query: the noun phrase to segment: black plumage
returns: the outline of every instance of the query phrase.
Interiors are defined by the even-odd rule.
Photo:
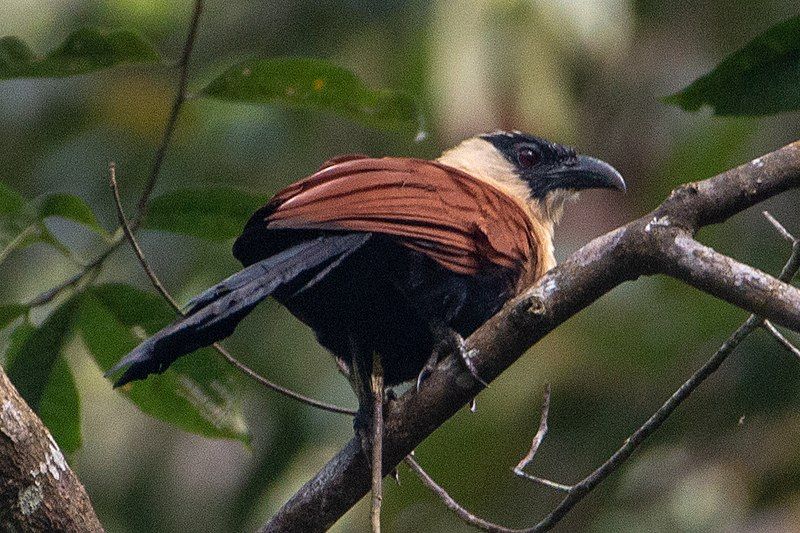
[[[621,176],[608,164],[539,138],[516,132],[498,132],[467,140],[435,161],[400,158],[375,159],[364,156],[343,156],[324,165],[317,173],[284,189],[252,216],[232,249],[245,268],[192,300],[186,315],[145,341],[109,372],[127,368],[117,385],[164,371],[177,358],[230,335],[257,303],[272,295],[315,332],[320,342],[350,370],[358,357],[361,376],[350,375],[351,382],[369,375],[373,353],[379,354],[388,386],[412,379],[431,363],[431,354],[443,341],[470,335],[500,307],[554,264],[551,241],[553,225],[569,192],[594,187],[625,189]]]
[[[372,446],[373,493],[381,492],[381,434],[383,410],[376,408],[384,399],[384,388],[418,377],[418,384],[433,369],[444,346],[454,348],[476,380],[483,381],[472,366],[463,341],[504,304],[554,266],[552,231],[567,198],[575,191],[588,188],[626,188],[623,179],[610,165],[562,146],[518,132],[497,132],[467,140],[434,161],[405,158],[375,159],[359,155],[340,157],[325,164],[318,172],[278,192],[269,203],[252,216],[232,249],[245,268],[192,300],[186,315],[146,340],[109,372],[126,368],[117,385],[164,371],[176,358],[231,335],[238,323],[261,301],[271,295],[314,331],[320,343],[340,361],[339,367],[347,376],[360,401],[356,425],[365,451]]]

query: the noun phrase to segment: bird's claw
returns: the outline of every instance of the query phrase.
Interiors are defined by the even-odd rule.
[[[470,355],[468,354],[462,354],[461,358],[472,377],[478,382],[485,388],[489,388],[489,383],[484,380],[480,375],[474,365],[470,359]]]
[[[450,330],[446,333],[445,339],[434,348],[433,352],[417,376],[416,387],[418,392],[423,383],[430,375],[436,367],[443,354],[448,350],[458,354],[464,365],[474,379],[485,387],[490,386],[480,375],[471,359],[474,353],[473,349],[468,351],[465,339],[456,331]]]
[[[476,350],[468,350],[465,339],[461,335],[456,332],[452,332],[453,340],[456,344],[458,353],[465,366],[474,379],[488,389],[489,385],[480,375],[472,360],[472,356],[476,354]]]
[[[417,391],[419,391],[424,381],[428,378],[435,368],[438,363],[440,355],[440,350],[435,349],[432,354],[430,358],[428,359],[418,375],[416,383],[416,387]]]

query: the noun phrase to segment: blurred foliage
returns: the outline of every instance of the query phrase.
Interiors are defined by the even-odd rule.
[[[125,63],[151,62],[158,61],[160,57],[150,44],[134,33],[127,31],[104,32],[93,28],[86,28],[71,34],[61,46],[43,57],[35,55],[23,41],[14,37],[5,37],[0,40],[0,79],[54,77],[79,75]]]
[[[237,398],[237,390],[230,386],[236,381],[232,370],[210,349],[197,351],[191,361],[177,363],[164,373],[147,380],[134,382],[121,388],[121,392],[144,412],[186,430],[209,437],[239,439],[246,443],[250,440]],[[107,284],[92,288],[83,296],[78,329],[101,370],[106,371],[140,343],[143,335],[151,335],[171,322],[174,317],[173,311],[159,296],[120,284]],[[138,327],[142,333],[135,334]]]
[[[14,330],[6,361],[8,375],[26,401],[39,415],[61,447],[68,452],[76,451],[81,444],[80,421],[80,402],[74,381],[69,368],[62,356],[62,348],[71,335],[77,309],[77,300],[73,298],[51,314],[41,326],[35,328],[26,321]]]
[[[421,136],[425,136],[421,118],[415,101],[405,93],[386,90],[376,91],[366,88],[361,80],[350,72],[323,60],[303,58],[276,58],[251,60],[233,66],[202,90],[200,94],[228,101],[256,103],[275,103],[303,109],[334,112],[355,121],[380,128],[416,132]]]
[[[568,209],[557,235],[558,257],[654,206],[680,182],[701,179],[796,139],[800,124],[797,113],[762,119],[727,119],[682,113],[658,99],[710,71],[672,100],[692,110],[709,104],[717,114],[759,114],[797,108],[797,5],[786,0],[705,2],[493,0],[350,0],[281,2],[249,0],[230,4],[207,1],[191,66],[190,100],[185,106],[140,238],[155,269],[181,302],[238,269],[228,248],[250,213],[279,188],[306,175],[331,156],[350,152],[431,157],[468,135],[500,128],[527,130],[567,142],[613,163],[630,183],[626,198],[593,191]],[[126,206],[144,182],[174,94],[174,70],[164,67],[179,56],[192,2],[7,0],[0,33],[21,36],[0,40],[0,77],[69,76],[60,80],[8,80],[0,91],[0,280],[0,325],[9,373],[67,452],[109,531],[250,531],[272,513],[352,435],[351,420],[304,407],[245,381],[209,349],[182,359],[165,373],[114,392],[102,373],[147,335],[171,321],[175,313],[154,293],[129,251],[116,252],[98,276],[33,309],[26,303],[74,274],[106,246],[116,219],[107,184],[108,160],[116,160]],[[419,462],[473,512],[513,525],[531,524],[560,497],[516,478],[509,471],[531,443],[544,382],[553,382],[550,430],[531,471],[566,483],[581,477],[607,457],[734,329],[745,313],[668,279],[654,278],[625,284],[554,332],[478,398],[478,413],[460,413],[418,448]],[[794,360],[766,335],[753,336],[627,465],[567,518],[563,531],[793,530],[800,519],[800,447],[800,373]],[[275,303],[266,303],[247,319],[229,341],[231,350],[259,372],[299,391],[352,407],[352,392],[308,330]],[[777,271],[789,251],[755,210],[700,233],[704,243],[769,272]],[[402,485],[387,484],[384,519],[388,531],[464,531],[463,526],[402,467]],[[796,191],[765,204],[789,229],[800,233]],[[364,501],[335,527],[340,531],[365,530],[368,523]],[[429,142],[412,143],[423,114],[430,129]],[[77,30],[85,26],[134,28],[135,32]],[[54,50],[38,60],[30,49]]]
[[[150,204],[144,226],[149,229],[160,230],[212,240],[228,240],[237,237],[251,215],[266,202],[267,197],[263,195],[252,195],[239,190],[227,188],[209,188],[207,189],[181,189],[154,198]]]
[[[774,26],[728,57],[709,73],[703,76],[680,92],[665,98],[665,102],[677,105],[689,111],[696,111],[704,105],[710,105],[718,115],[764,115],[800,109],[800,14]]]
[[[87,205],[77,196],[65,194],[55,194],[44,197],[39,203],[37,216],[41,220],[54,216],[72,220],[85,226],[95,231],[101,235],[106,235],[105,231],[98,222],[91,208]]]
[[[20,194],[0,182],[0,253],[0,261],[6,258],[12,251],[39,242],[47,243],[65,255],[70,256],[69,249],[60,243],[47,228],[43,221],[50,217],[61,217],[81,224],[104,236],[106,232],[99,224],[91,208],[77,196],[66,194],[49,194],[27,203]]]

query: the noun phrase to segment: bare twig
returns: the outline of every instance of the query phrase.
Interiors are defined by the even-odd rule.
[[[125,214],[121,201],[118,185],[116,178],[116,166],[114,162],[109,162],[109,179],[114,201],[119,224],[132,247],[135,255],[144,271],[154,287],[176,312],[183,316],[184,314],[181,307],[169,292],[165,288],[146,259],[139,243],[132,230]]]
[[[171,142],[180,111],[187,96],[186,88],[188,83],[188,67],[196,38],[200,16],[203,10],[203,0],[196,0],[193,6],[193,11],[186,40],[184,44],[180,60],[177,65],[180,70],[177,90],[159,147],[158,147],[144,188],[139,200],[139,212],[135,220],[130,224],[134,233],[141,224],[146,214],[148,202],[159,177],[165,156]],[[76,274],[34,298],[28,304],[29,308],[43,305],[52,301],[64,291],[77,287],[85,280],[90,279],[100,271],[108,258],[125,242],[125,235],[121,232],[117,232],[106,249],[99,255],[85,266]]]
[[[184,311],[174,298],[164,286],[145,257],[140,245],[133,232],[122,207],[116,176],[116,168],[113,162],[109,166],[109,178],[119,222],[127,239],[130,243],[139,262],[154,287],[159,293],[180,316],[185,316]],[[354,416],[355,411],[317,400],[301,394],[280,385],[276,384],[265,378],[232,356],[220,343],[215,343],[211,346],[230,364],[249,377],[269,389],[306,404],[327,411]]]
[[[761,201],[800,186],[800,141],[709,179],[679,187],[654,211],[590,242],[512,301],[467,339],[477,371],[490,382],[549,332],[617,286],[642,275],[667,274],[752,313],[796,331],[800,330],[800,289],[698,244],[692,237],[702,227],[719,223]],[[387,474],[426,438],[480,391],[480,387],[463,377],[463,367],[451,356],[441,363],[420,391],[409,391],[390,405],[385,421],[383,465]],[[359,440],[354,438],[308,482],[265,525],[261,531],[322,530],[330,526],[369,491],[370,470]],[[555,524],[586,494],[620,464],[717,367],[749,331],[758,326],[760,318],[749,319],[696,374],[692,376],[610,460],[572,490],[553,513],[535,527],[543,530]],[[797,245],[783,273],[792,272],[800,261]]]
[[[373,533],[381,533],[381,510],[383,494],[382,489],[383,470],[382,465],[382,452],[384,388],[384,374],[380,356],[377,352],[373,352],[372,363],[371,388],[373,404],[372,409],[372,435],[371,440],[372,452],[371,456],[372,468],[371,489],[372,493],[371,504],[371,524]]]
[[[548,479],[533,475],[528,473],[523,470],[534,458],[548,431],[548,420],[551,392],[551,386],[547,383],[541,410],[539,426],[528,452],[512,470],[518,476],[523,478],[559,491],[568,492],[572,489],[572,486],[552,481]]]
[[[466,523],[481,530],[505,533],[521,533],[527,531],[508,528],[481,518],[469,511],[459,503],[425,471],[413,457],[413,452],[403,460],[417,475],[424,484],[441,499],[445,506],[452,511]],[[524,478],[558,490],[569,492],[572,487],[534,476],[522,470],[532,461],[545,437],[548,430],[548,419],[551,391],[550,384],[546,384],[538,429],[533,439],[529,451],[512,470],[517,475]]]
[[[551,392],[551,387],[549,383],[545,387],[544,397],[541,409],[540,421],[538,429],[534,437],[530,448],[526,456],[522,458],[519,462],[512,470],[519,475],[526,466],[532,461],[547,433],[548,429],[548,421]]]
[[[475,527],[484,531],[503,533],[521,533],[526,530],[521,530],[511,529],[488,521],[475,515],[462,506],[421,467],[411,455],[404,457],[404,462],[411,468],[424,484],[440,498],[448,509],[452,511],[460,518],[467,523]]]
[[[764,321],[764,328],[781,344],[791,353],[800,360],[800,348],[797,347],[788,339],[769,321]]]
[[[176,93],[160,144],[156,152],[151,169],[138,203],[138,214],[132,225],[135,229],[140,224],[146,215],[148,207],[148,203],[157,181],[168,149],[171,142],[181,109],[187,97],[187,91],[189,72],[189,63],[196,39],[199,22],[203,9],[203,0],[195,0],[192,16],[180,61],[178,62],[179,74]]]
[[[62,293],[69,289],[74,289],[80,286],[97,274],[106,260],[125,240],[124,233],[120,231],[112,237],[112,242],[107,249],[94,259],[85,265],[82,270],[56,286],[38,295],[29,301],[27,306],[32,308],[44,305],[51,302]]]
[[[794,245],[797,239],[776,219],[767,211],[763,211],[762,214],[775,228],[781,236],[791,244]]]

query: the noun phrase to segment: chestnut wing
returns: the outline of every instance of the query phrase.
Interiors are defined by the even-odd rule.
[[[267,228],[284,229],[321,229],[369,232],[394,236],[405,246],[425,254],[452,271],[463,274],[474,274],[488,263],[518,270],[534,270],[536,248],[530,219],[517,201],[499,189],[455,169],[430,161],[401,158],[354,158],[330,165],[279,192],[268,204],[264,218]]]

